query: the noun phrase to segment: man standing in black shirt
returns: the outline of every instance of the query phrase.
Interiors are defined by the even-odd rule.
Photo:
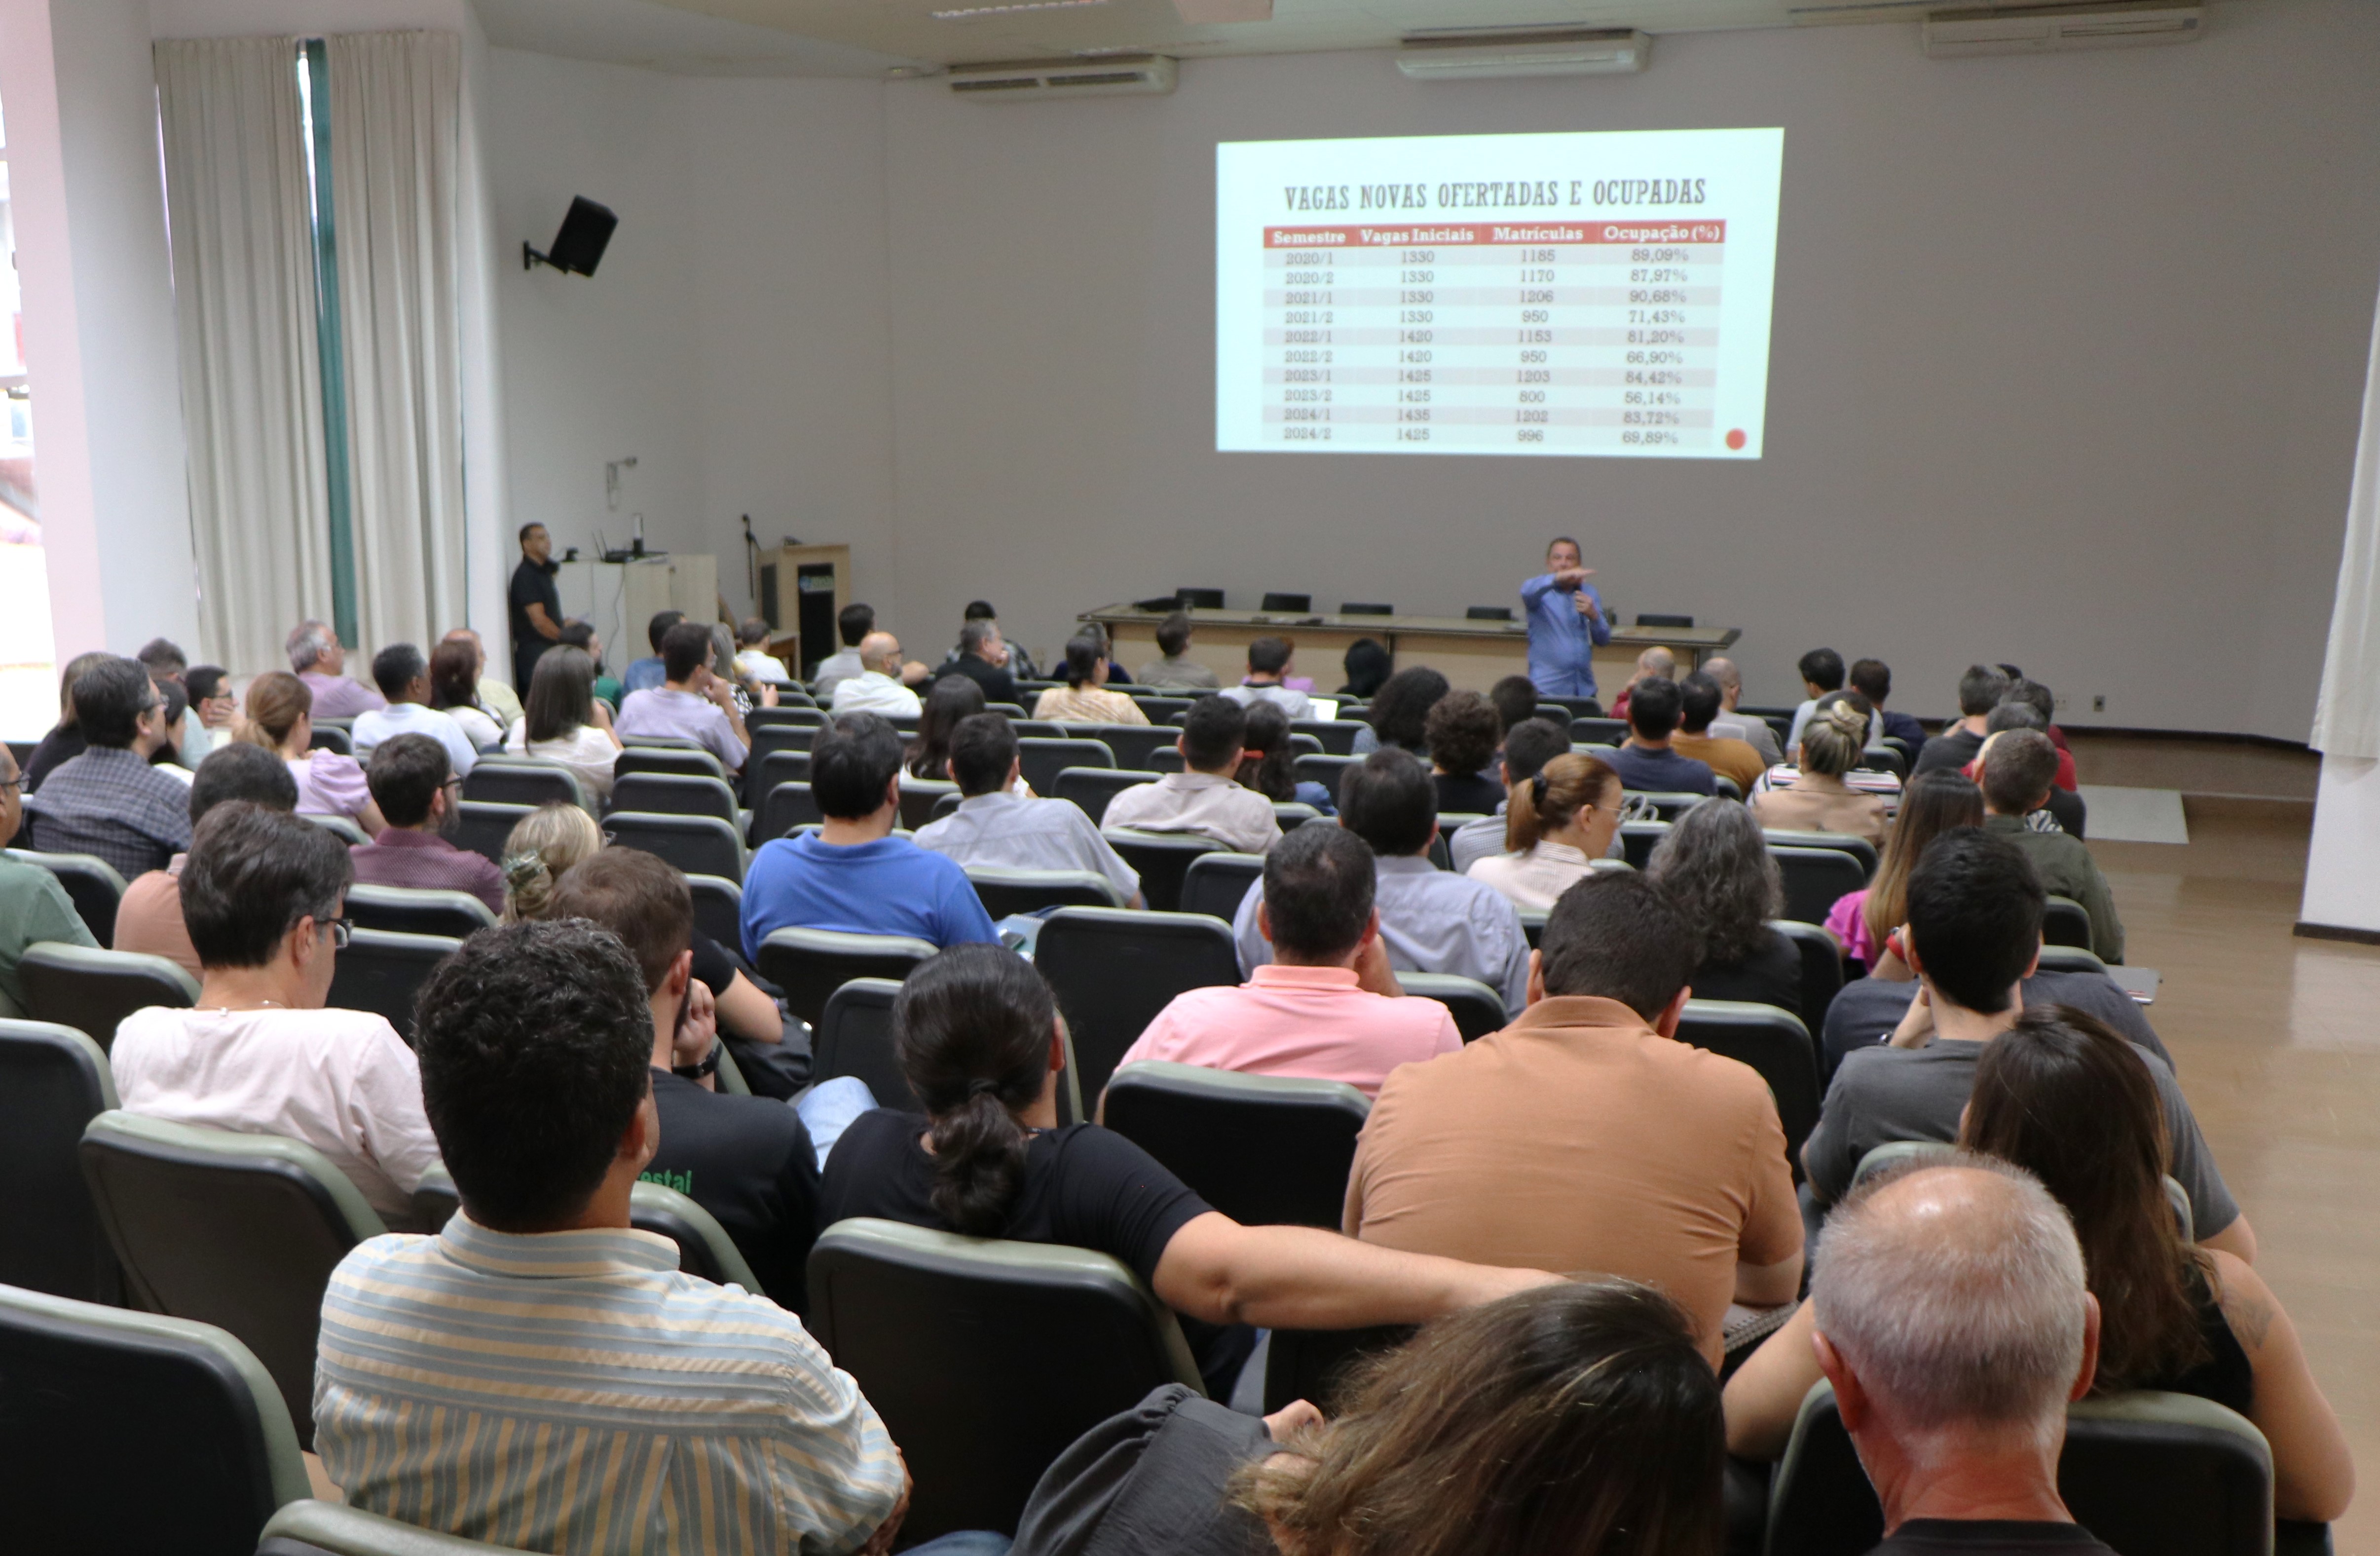
[[[511,580],[508,600],[516,690],[526,697],[534,665],[546,650],[560,638],[563,624],[561,602],[553,577],[561,565],[551,559],[552,546],[545,526],[530,522],[517,532],[522,557]]]

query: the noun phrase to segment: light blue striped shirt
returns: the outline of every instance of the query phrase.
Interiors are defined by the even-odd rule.
[[[314,1395],[318,1453],[351,1504],[422,1527],[530,1551],[591,1556],[725,1556],[745,1552],[839,1553],[862,1546],[895,1506],[905,1472],[884,1426],[848,1375],[835,1368],[795,1316],[763,1299],[680,1272],[669,1240],[628,1228],[522,1235],[495,1233],[456,1214],[438,1235],[387,1235],[365,1241],[344,1258],[325,1293]]]

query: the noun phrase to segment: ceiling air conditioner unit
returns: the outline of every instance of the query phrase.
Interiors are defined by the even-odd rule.
[[[2145,4],[2088,5],[2017,8],[1985,8],[1932,13],[1922,23],[1922,45],[1927,58],[1949,58],[2188,43],[2199,39],[2204,28],[2203,6],[2177,5],[2150,0]]]
[[[1177,84],[1177,61],[1153,53],[997,64],[951,66],[947,79],[951,91],[986,101],[1045,100],[1059,97],[1171,94]]]
[[[1645,32],[1628,30],[1548,29],[1542,30],[1410,35],[1403,40],[1397,55],[1397,67],[1407,78],[1419,80],[1640,73],[1648,62],[1652,39]]]

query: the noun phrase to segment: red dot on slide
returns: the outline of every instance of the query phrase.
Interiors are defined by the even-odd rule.
[[[1745,432],[1740,429],[1731,430],[1726,434],[1725,441],[1727,447],[1731,450],[1742,450],[1745,445],[1747,441]]]

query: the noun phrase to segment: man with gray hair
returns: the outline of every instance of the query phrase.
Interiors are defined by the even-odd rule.
[[[1741,670],[1732,661],[1720,655],[1705,660],[1699,669],[1718,683],[1721,692],[1721,712],[1712,720],[1706,732],[1711,738],[1738,738],[1753,746],[1767,766],[1779,765],[1784,760],[1775,733],[1763,719],[1736,712],[1742,690]]]
[[[968,618],[963,625],[955,657],[943,667],[940,674],[962,675],[978,683],[987,702],[1020,705],[1020,693],[1009,666],[1010,652],[995,618]]]
[[[2095,1375],[2101,1313],[2087,1287],[2080,1246],[2065,1211],[2030,1173],[1989,1158],[1963,1152],[1881,1180],[1848,1201],[1828,1222],[1817,1253],[1812,1289],[1816,1356],[1834,1390],[1838,1409],[1881,1501],[1886,1537],[1870,1556],[2056,1551],[2076,1556],[2113,1556],[2076,1523],[2058,1493],[2058,1464],[2066,1431],[2066,1404],[2088,1393]]]
[[[299,623],[289,635],[285,647],[292,670],[312,693],[311,715],[314,719],[345,718],[386,708],[386,699],[380,694],[344,675],[345,652],[335,630],[326,623],[311,619]]]

